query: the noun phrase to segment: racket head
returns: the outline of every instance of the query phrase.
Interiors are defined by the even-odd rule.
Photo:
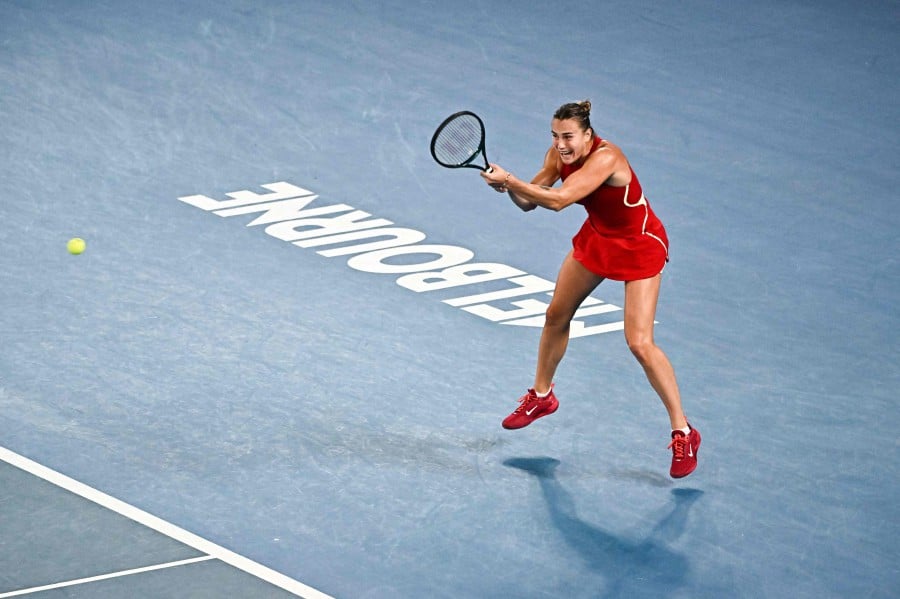
[[[432,138],[430,146],[432,156],[438,164],[447,168],[473,168],[483,171],[491,171],[485,152],[485,130],[483,122],[479,116],[470,111],[460,111],[449,116],[438,126]],[[474,163],[479,155],[483,156],[484,166]]]

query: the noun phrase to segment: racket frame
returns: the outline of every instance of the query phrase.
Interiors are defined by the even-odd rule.
[[[473,168],[485,172],[493,172],[486,155],[485,142],[485,127],[481,118],[473,112],[467,110],[463,110],[455,113],[447,117],[436,129],[432,137],[430,148],[433,159],[440,165],[446,168]],[[435,151],[435,146],[442,131],[453,121],[462,116],[470,116],[475,118],[480,128],[480,142],[477,149],[468,159],[461,163],[455,164],[451,164],[441,161],[438,157]],[[473,163],[480,153],[484,160],[484,167]]]

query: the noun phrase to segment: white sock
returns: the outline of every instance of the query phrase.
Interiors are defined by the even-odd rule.
[[[548,396],[552,390],[552,384],[551,387],[545,392],[538,392],[535,388],[535,393],[538,398],[544,398]]]
[[[685,436],[688,436],[690,433],[691,429],[689,426],[682,429],[673,429],[673,433],[674,432],[677,430],[683,432]]]

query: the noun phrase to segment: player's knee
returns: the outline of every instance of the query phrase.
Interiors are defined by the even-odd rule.
[[[567,307],[563,306],[556,302],[551,302],[545,313],[545,327],[564,327],[568,325],[574,315],[574,311]]]
[[[633,335],[626,335],[626,342],[630,351],[641,364],[645,363],[649,360],[654,349],[655,345],[651,336],[643,334],[635,334]]]

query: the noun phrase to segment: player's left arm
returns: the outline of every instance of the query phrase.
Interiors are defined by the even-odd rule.
[[[582,168],[568,176],[561,186],[557,188],[523,181],[508,172],[494,172],[497,179],[502,178],[509,192],[516,195],[520,199],[551,210],[558,211],[586,197],[622,168],[628,168],[623,155],[612,147],[601,147],[589,155]]]
[[[558,154],[552,146],[551,146],[545,154],[544,162],[541,169],[532,179],[530,184],[548,188],[553,186],[560,177],[559,159]],[[506,192],[515,205],[524,211],[530,211],[535,209],[538,205],[520,196],[505,185],[501,188]]]

